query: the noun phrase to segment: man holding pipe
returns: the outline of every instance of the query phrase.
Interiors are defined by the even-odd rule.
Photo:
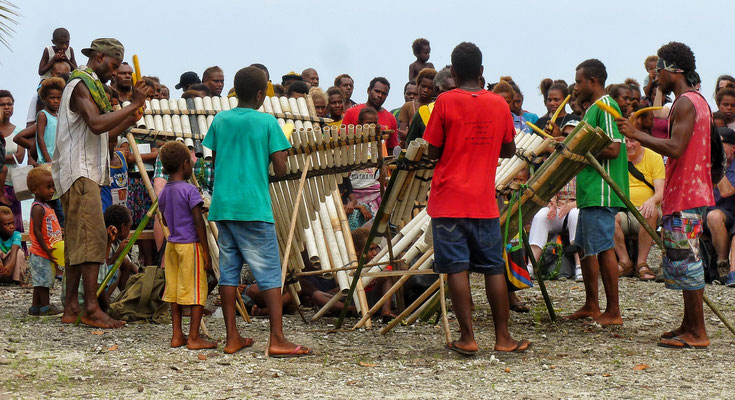
[[[475,45],[464,41],[454,49],[451,56],[451,71],[458,88],[439,95],[423,138],[430,143],[429,157],[437,162],[427,207],[428,214],[432,217],[432,229],[435,253],[434,270],[438,273],[447,274],[453,308],[460,326],[460,339],[449,344],[447,348],[465,356],[474,356],[478,350],[472,326],[471,291],[467,272],[476,272],[484,275],[487,296],[491,306],[496,338],[495,351],[523,352],[532,344],[527,340],[517,341],[512,338],[508,329],[509,308],[502,252],[503,246],[499,223],[499,212],[495,195],[495,174],[499,157],[512,157],[515,151],[513,120],[508,105],[501,96],[484,90],[480,80],[483,71],[481,50]]]
[[[699,240],[702,230],[703,215],[706,207],[714,205],[713,188],[711,180],[711,162],[710,133],[712,118],[707,101],[693,88],[699,79],[695,71],[695,58],[690,48],[683,43],[671,42],[659,48],[656,68],[659,76],[659,86],[664,94],[674,93],[676,98],[670,110],[668,138],[656,138],[638,130],[625,118],[616,118],[620,131],[627,137],[635,139],[644,146],[669,157],[666,167],[665,189],[662,202],[664,254],[663,267],[666,288],[683,291],[684,317],[680,327],[662,334],[658,346],[672,348],[706,348],[709,344],[704,322],[703,305],[704,275],[702,262],[699,252]]]
[[[141,80],[136,86],[131,105],[114,112],[106,96],[103,83],[108,81],[114,72],[121,64],[124,53],[124,46],[114,38],[95,39],[89,47],[80,52],[90,58],[86,66],[81,66],[72,73],[62,95],[58,116],[57,146],[52,158],[52,172],[56,188],[61,195],[63,210],[66,217],[65,232],[65,257],[67,271],[65,308],[61,323],[74,323],[81,310],[78,300],[78,289],[81,278],[85,302],[81,320],[85,324],[100,328],[120,328],[125,322],[112,319],[100,309],[96,296],[98,271],[101,263],[105,262],[107,239],[100,194],[100,186],[110,184],[109,153],[108,140],[115,137],[141,118],[139,111],[150,91]]]
[[[618,294],[618,275],[614,244],[615,218],[619,208],[626,206],[592,166],[588,166],[577,175],[577,186],[576,201],[579,212],[575,243],[582,251],[581,266],[586,295],[585,303],[578,311],[565,318],[573,320],[591,318],[603,325],[622,325],[623,321],[620,313]],[[605,92],[606,69],[603,63],[596,59],[588,59],[577,66],[575,80],[575,93],[579,102],[592,104],[585,112],[584,121],[594,127],[599,127],[609,136],[613,143],[602,151],[597,157],[605,170],[627,195],[628,187],[627,153],[621,149],[623,138],[611,117],[594,103],[598,100],[619,111],[618,104]],[[605,312],[600,313],[598,278],[601,274],[607,301]]]

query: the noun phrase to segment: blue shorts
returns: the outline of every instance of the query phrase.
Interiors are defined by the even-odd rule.
[[[476,272],[488,275],[503,274],[505,266],[502,256],[502,240],[498,218],[490,219],[462,218],[433,218],[431,222],[434,246],[434,261],[433,268],[435,272],[451,274],[465,271]]]
[[[222,286],[239,286],[243,263],[247,263],[251,269],[260,290],[266,290],[281,287],[281,268],[278,244],[274,224],[260,221],[215,221],[219,232],[218,242],[219,248],[220,278],[218,283]]]
[[[53,287],[56,273],[53,264],[50,260],[34,254],[30,254],[29,261],[31,272],[31,282],[33,287],[42,287],[51,288]]]
[[[615,217],[619,209],[616,207],[587,207],[579,210],[578,220],[575,238],[575,245],[582,249],[583,257],[596,255],[601,253],[614,247]]]

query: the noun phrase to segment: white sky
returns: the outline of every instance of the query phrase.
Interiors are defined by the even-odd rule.
[[[327,88],[339,73],[349,73],[356,81],[354,100],[364,103],[367,84],[373,76],[386,76],[393,86],[385,107],[391,109],[403,104],[402,88],[407,79],[408,65],[414,61],[410,45],[415,38],[424,37],[432,41],[431,61],[438,67],[449,64],[451,49],[461,41],[474,41],[483,51],[486,80],[493,83],[502,75],[512,75],[526,96],[525,108],[540,115],[545,112],[537,87],[542,78],[564,79],[571,83],[576,65],[584,59],[594,57],[602,60],[608,68],[608,83],[620,83],[627,77],[634,77],[642,83],[645,73],[642,61],[669,40],[684,41],[694,50],[706,97],[711,99],[716,77],[723,73],[735,74],[735,59],[730,56],[735,3],[729,1],[707,2],[673,0],[665,1],[518,1],[499,4],[490,1],[422,2],[376,0],[365,2],[331,0],[323,1],[134,1],[114,2],[15,0],[21,14],[15,36],[9,40],[13,51],[0,46],[0,88],[10,90],[16,98],[15,124],[23,125],[30,98],[38,83],[37,69],[43,48],[49,44],[53,28],[64,26],[71,32],[71,44],[80,63],[87,61],[79,52],[96,37],[116,37],[126,46],[126,61],[134,54],[139,54],[143,75],[157,75],[172,91],[172,97],[180,95],[173,88],[182,72],[192,69],[200,74],[207,66],[218,65],[224,69],[227,91],[237,70],[256,61],[267,65],[275,82],[291,69],[299,72],[308,67],[315,67],[320,74],[322,88]]]

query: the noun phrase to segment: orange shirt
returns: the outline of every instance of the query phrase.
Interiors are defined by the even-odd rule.
[[[38,205],[44,208],[44,214],[42,218],[42,238],[40,238],[49,248],[53,247],[56,243],[62,240],[62,231],[59,222],[53,209],[45,203],[34,201],[32,207]],[[31,217],[30,224],[30,235],[31,243],[30,253],[48,259],[48,255],[43,250],[39,243],[39,238],[36,237],[33,227],[34,223],[33,217]]]

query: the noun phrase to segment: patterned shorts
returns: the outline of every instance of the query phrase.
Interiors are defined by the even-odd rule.
[[[666,288],[676,290],[699,290],[704,288],[705,283],[702,259],[699,253],[699,241],[703,228],[703,219],[705,208],[701,207],[663,216],[663,235],[665,251],[663,259],[663,269]]]

